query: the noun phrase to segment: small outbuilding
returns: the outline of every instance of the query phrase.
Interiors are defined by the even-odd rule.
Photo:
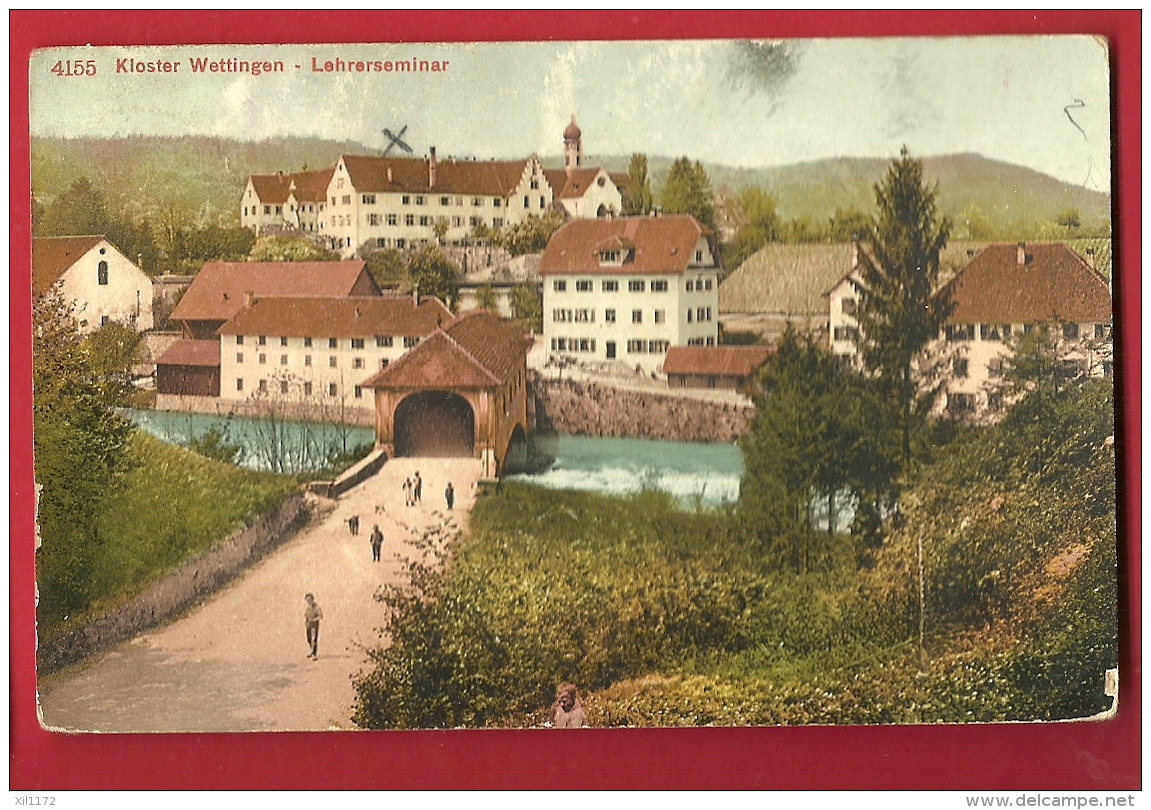
[[[774,351],[768,346],[671,346],[668,351],[663,368],[670,388],[705,388],[731,390],[746,393],[750,393],[755,375]]]

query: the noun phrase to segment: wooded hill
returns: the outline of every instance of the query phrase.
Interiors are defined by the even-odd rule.
[[[238,225],[240,195],[250,174],[299,171],[333,165],[340,153],[375,154],[379,151],[351,141],[340,142],[310,138],[282,138],[251,142],[201,136],[170,138],[136,136],[116,139],[32,139],[32,192],[39,202],[48,203],[82,175],[87,177],[128,214],[180,219],[191,224]],[[1067,209],[1079,210],[1083,228],[1097,230],[1110,223],[1110,194],[1079,187],[1026,168],[970,154],[923,158],[926,180],[939,183],[939,210],[962,227],[961,219],[975,211],[991,222],[997,238],[1029,238]],[[721,196],[758,185],[774,196],[781,219],[807,218],[823,224],[839,209],[870,212],[874,203],[874,185],[886,171],[888,158],[836,158],[779,167],[747,168],[704,163],[714,188]],[[670,157],[649,156],[649,168],[657,193],[672,162]],[[588,160],[616,172],[626,172],[630,156],[589,156]],[[545,164],[560,166],[559,158],[546,157]]]

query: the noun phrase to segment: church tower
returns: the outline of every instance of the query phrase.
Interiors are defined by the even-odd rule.
[[[564,144],[565,172],[570,176],[573,170],[583,165],[582,143],[582,133],[576,122],[576,117],[573,113],[571,122],[565,129],[563,134]]]

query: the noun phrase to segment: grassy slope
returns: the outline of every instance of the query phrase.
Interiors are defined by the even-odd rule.
[[[267,474],[254,473],[205,458],[182,448],[168,445],[138,430],[132,436],[129,451],[133,465],[121,490],[108,499],[98,520],[103,543],[96,560],[94,611],[125,600],[151,582],[222,539],[289,494],[296,486],[294,479]],[[43,626],[40,631],[51,635],[57,628]]]
[[[246,142],[198,136],[178,139],[142,137],[113,140],[81,139],[35,139],[32,145],[33,190],[38,199],[49,200],[64,190],[77,176],[86,175],[113,194],[132,213],[161,214],[172,201],[187,215],[222,224],[237,224],[240,197],[249,174],[298,171],[305,165],[313,169],[332,165],[341,152],[370,154],[374,151],[356,143],[293,138]],[[1007,229],[1052,221],[1061,210],[1080,208],[1085,228],[1109,220],[1110,196],[1064,183],[1028,169],[969,154],[925,158],[926,178],[940,183],[940,211],[955,218],[970,204],[976,204],[997,226]],[[785,219],[807,216],[822,223],[839,208],[870,210],[874,203],[873,186],[883,175],[888,163],[885,159],[838,158],[786,166],[754,169],[706,164],[715,189],[760,185],[776,196],[780,213]],[[657,191],[672,160],[652,155],[648,161]],[[592,159],[615,171],[626,171],[629,157],[598,156]]]

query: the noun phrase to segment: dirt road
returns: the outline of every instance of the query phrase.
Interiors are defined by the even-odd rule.
[[[45,726],[63,730],[115,732],[180,731],[316,730],[351,728],[352,676],[365,665],[365,648],[376,644],[384,609],[372,596],[381,585],[406,579],[405,560],[419,555],[413,544],[430,526],[462,529],[475,497],[481,462],[468,459],[394,459],[385,464],[380,473],[341,497],[330,512],[188,616],[162,629],[143,635],[76,670],[53,676],[40,685],[41,712]],[[323,611],[317,661],[308,660],[303,616],[307,591],[314,594]],[[402,481],[418,470],[424,483],[421,505],[404,506]],[[373,562],[369,538],[376,523],[386,535],[381,562]],[[454,510],[447,511],[443,490],[450,479],[456,492]],[[360,517],[359,535],[352,537],[347,521],[353,514]]]

